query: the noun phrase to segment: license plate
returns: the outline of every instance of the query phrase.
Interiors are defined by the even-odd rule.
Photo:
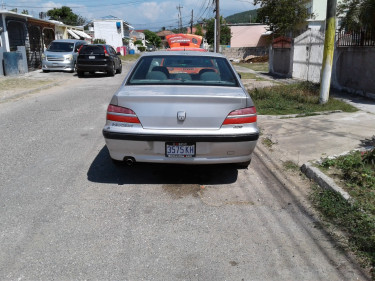
[[[89,59],[95,59],[95,56],[89,56]]]
[[[166,157],[177,158],[188,158],[195,157],[195,153],[196,147],[195,143],[166,143],[165,148],[165,153]]]

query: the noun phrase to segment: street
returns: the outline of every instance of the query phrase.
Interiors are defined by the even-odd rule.
[[[300,186],[294,186],[292,181],[283,182],[278,174],[270,168],[268,160],[258,148],[248,170],[238,170],[231,165],[193,166],[138,164],[133,167],[117,167],[111,163],[102,133],[107,105],[129,70],[130,64],[124,64],[123,73],[111,78],[100,74],[79,79],[75,74],[61,73],[67,77],[67,83],[22,98],[0,104],[0,280],[368,280],[352,257],[343,252],[319,224],[303,200],[305,193]]]

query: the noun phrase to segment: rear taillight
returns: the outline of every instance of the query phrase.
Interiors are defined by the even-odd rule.
[[[140,123],[140,121],[135,113],[135,112],[130,109],[118,106],[113,105],[109,104],[107,111],[107,120],[112,121],[124,122],[129,123]]]
[[[253,123],[257,121],[256,107],[249,107],[247,108],[239,109],[231,112],[224,121],[222,125],[239,124]]]
[[[84,45],[81,45],[79,49],[78,50],[78,54],[79,54],[81,50]]]
[[[105,57],[106,55],[108,58],[109,55],[107,51],[105,46],[103,46],[104,50]]]

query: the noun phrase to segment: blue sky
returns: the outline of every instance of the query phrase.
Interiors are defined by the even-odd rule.
[[[177,6],[181,6],[182,21],[184,26],[190,22],[192,9],[194,12],[194,21],[204,18],[209,18],[214,15],[213,10],[212,0],[179,0],[175,1],[161,0],[148,0],[144,1],[136,0],[67,0],[54,1],[32,0],[0,0],[0,4],[4,2],[7,10],[17,8],[19,12],[26,8],[32,16],[36,16],[42,11],[46,11],[55,7],[68,6],[72,8],[73,12],[89,19],[99,18],[104,16],[111,15],[121,18],[128,22],[137,29],[149,29],[154,31],[158,30],[163,26],[169,29],[178,27],[178,11]],[[252,0],[220,0],[220,12],[224,17],[235,13],[253,9]]]

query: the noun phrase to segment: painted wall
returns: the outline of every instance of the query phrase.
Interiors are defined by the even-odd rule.
[[[109,20],[105,21],[94,21],[94,39],[105,39],[107,44],[111,45],[115,48],[123,46],[122,37],[123,39],[123,22],[120,20]],[[119,30],[116,26],[116,22],[121,22],[121,27]]]
[[[267,33],[266,25],[244,25],[242,26],[230,26],[232,36],[230,45],[232,48],[249,47],[263,47],[268,46],[267,36],[262,36],[266,31]]]

